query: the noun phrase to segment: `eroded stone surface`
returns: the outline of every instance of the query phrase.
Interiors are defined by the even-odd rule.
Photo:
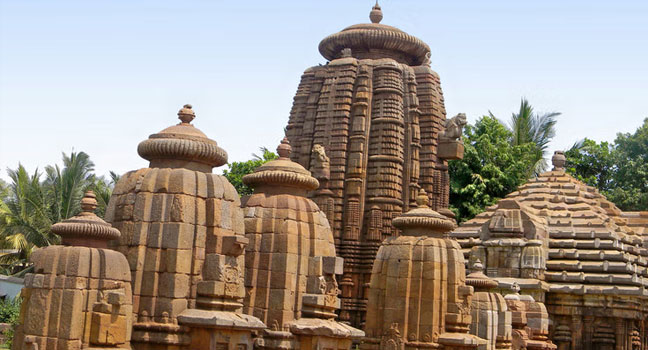
[[[622,350],[634,349],[646,343],[645,319],[648,315],[646,285],[648,252],[644,244],[644,230],[648,221],[644,213],[624,213],[595,189],[580,182],[564,171],[565,158],[561,151],[553,156],[554,169],[533,179],[474,219],[467,222],[451,234],[458,239],[469,261],[483,261],[488,276],[498,281],[501,293],[509,293],[510,285],[517,284],[521,289],[520,300],[507,296],[507,302],[513,314],[513,327],[524,322],[523,314],[532,315],[536,321],[517,327],[519,331],[513,347],[528,342],[527,346],[546,347],[549,339],[561,349],[591,349],[606,348]]]
[[[342,309],[340,319],[358,327],[363,324],[371,266],[382,239],[398,235],[398,230],[392,227],[391,220],[414,205],[419,188],[423,188],[430,196],[432,208],[436,210],[448,207],[449,181],[446,161],[438,155],[439,135],[445,128],[445,107],[438,74],[430,69],[430,48],[420,40],[396,28],[379,23],[383,15],[377,4],[371,12],[372,23],[351,26],[322,40],[318,49],[330,62],[326,65],[311,67],[304,72],[295,97],[287,129],[287,136],[295,150],[290,158],[313,172],[322,186],[309,194],[327,216],[333,231],[338,254],[345,259],[345,272],[340,282],[342,293]],[[456,138],[448,137],[444,150],[446,159],[462,158],[463,147]]]
[[[306,198],[307,191],[318,189],[319,183],[305,168],[289,159],[291,148],[285,138],[278,148],[279,159],[265,163],[242,180],[254,189],[254,193],[244,201],[246,236],[250,242],[246,249],[246,286],[248,290],[245,300],[245,312],[257,317],[271,328],[264,332],[257,345],[264,349],[348,349],[351,345],[352,338],[362,336],[364,332],[334,321],[339,307],[337,275],[343,273],[343,260],[336,255],[332,233],[325,215],[312,200]]]
[[[241,315],[245,290],[243,283],[245,238],[243,219],[239,196],[234,188],[223,176],[212,174],[212,167],[224,164],[227,160],[227,154],[190,123],[196,115],[190,105],[185,105],[178,114],[181,122],[151,136],[140,144],[138,151],[142,157],[150,160],[150,167],[126,173],[116,185],[106,213],[107,220],[122,231],[122,235],[113,247],[127,256],[132,274],[133,302],[133,347],[138,350],[149,349],[209,348],[214,342],[230,339],[226,344],[233,347],[240,345],[252,348],[251,331],[261,328],[259,320]],[[236,325],[223,325],[228,319],[237,320]]]
[[[64,245],[50,246],[35,250],[30,258],[34,270],[25,277],[25,286],[20,294],[23,299],[18,324],[15,331],[12,349],[17,350],[47,349],[62,350],[100,347],[105,349],[130,348],[132,311],[131,276],[126,258],[121,253],[103,248],[108,240],[119,237],[120,233],[93,213],[97,205],[94,193],[88,191],[81,202],[82,212],[77,216],[53,225],[52,231],[61,236]]]
[[[487,341],[469,333],[472,318],[471,311],[471,300],[473,296],[473,288],[465,284],[466,279],[463,254],[456,240],[448,238],[447,233],[455,227],[453,221],[429,208],[427,194],[422,190],[417,199],[418,207],[394,219],[393,224],[403,232],[400,237],[391,237],[385,240],[379,250],[374,263],[369,293],[369,304],[365,329],[367,337],[361,345],[361,349],[417,349],[442,347],[446,349],[476,349],[481,346],[485,347]]]

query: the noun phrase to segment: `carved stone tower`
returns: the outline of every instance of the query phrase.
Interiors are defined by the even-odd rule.
[[[353,338],[363,337],[363,332],[334,320],[340,303],[338,296],[339,291],[336,275],[342,272],[343,260],[336,256],[332,233],[325,215],[312,200],[306,198],[307,192],[318,188],[319,183],[305,168],[289,159],[291,148],[286,138],[277,149],[280,158],[260,166],[252,173],[243,178],[243,182],[254,188],[254,194],[243,201],[246,235],[250,242],[246,252],[246,286],[248,290],[245,300],[246,313],[256,316],[271,328],[265,330],[256,344],[258,349],[264,350],[291,349],[311,350],[324,349],[349,349]]]
[[[106,213],[106,219],[122,231],[122,236],[114,247],[127,256],[132,275],[134,325],[133,326],[132,347],[137,350],[161,349],[204,348],[225,344],[230,349],[251,347],[250,331],[264,327],[259,320],[242,316],[242,302],[245,292],[243,284],[245,236],[240,199],[235,189],[222,175],[212,174],[212,168],[227,163],[227,153],[190,123],[196,116],[190,105],[185,105],[178,113],[180,123],[165,129],[139,144],[138,153],[150,162],[149,167],[125,173],[116,185]]]
[[[377,3],[370,13],[371,23],[354,25],[323,39],[319,46],[320,53],[329,61],[326,65],[311,67],[304,72],[295,97],[286,133],[294,151],[290,158],[313,172],[321,187],[309,194],[327,215],[333,230],[337,250],[345,260],[345,272],[340,284],[342,288],[342,311],[339,318],[356,326],[362,325],[366,308],[366,295],[374,257],[383,238],[399,234],[391,225],[392,219],[411,207],[420,187],[430,194],[431,207],[436,210],[448,207],[449,180],[446,161],[438,157],[439,135],[444,128],[445,108],[438,75],[430,68],[430,47],[419,39],[391,26],[380,24],[383,14]],[[460,157],[460,150],[456,147],[445,152],[446,159]],[[444,144],[456,146],[451,137]]]
[[[89,190],[81,201],[82,212],[76,216],[53,225],[51,230],[62,237],[62,245],[49,246],[35,251],[30,259],[34,269],[25,279],[25,286],[21,293],[23,300],[18,324],[15,331],[12,349],[17,350],[50,349],[85,349],[90,348],[113,349],[130,349],[132,298],[130,281],[131,277],[126,257],[120,253],[107,248],[107,242],[120,236],[120,232],[94,214],[97,204],[95,194]]]
[[[394,219],[393,224],[403,231],[401,236],[388,238],[382,244],[375,260],[370,284],[369,301],[365,331],[367,336],[361,346],[363,350],[444,349],[477,349],[480,345],[485,347],[487,341],[469,333],[471,322],[471,299],[473,295],[473,287],[466,285],[464,259],[459,245],[455,240],[448,237],[448,232],[456,226],[453,221],[429,208],[427,195],[422,190],[417,199],[418,207]]]

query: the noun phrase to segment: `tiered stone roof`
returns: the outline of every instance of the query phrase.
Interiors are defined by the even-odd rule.
[[[648,296],[646,289],[648,282],[648,250],[644,247],[639,214],[628,216],[609,201],[594,188],[583,183],[566,173],[561,163],[554,160],[554,169],[530,180],[497,204],[461,226],[451,234],[458,239],[467,257],[472,247],[482,245],[483,232],[498,227],[525,235],[531,230],[548,235],[548,256],[544,278],[549,284],[549,292],[583,294],[619,294]],[[519,210],[512,209],[519,205]]]

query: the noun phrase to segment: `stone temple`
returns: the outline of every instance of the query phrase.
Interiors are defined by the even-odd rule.
[[[455,140],[461,136],[461,125],[465,124],[465,117],[461,116],[450,121],[446,129],[446,115],[439,77],[430,67],[430,47],[422,41],[396,28],[380,23],[383,15],[377,3],[370,14],[371,23],[354,25],[323,39],[319,45],[319,51],[328,60],[327,64],[309,68],[304,72],[295,97],[286,132],[293,148],[292,159],[311,171],[320,182],[320,187],[309,194],[327,215],[332,227],[338,252],[345,260],[345,272],[340,282],[342,289],[342,312],[339,318],[356,326],[362,325],[367,306],[367,292],[373,260],[383,239],[398,235],[399,230],[391,225],[392,219],[415,206],[417,192],[423,188],[430,196],[430,206],[437,211],[448,207],[449,183],[446,159],[462,158],[464,148]]]
[[[227,163],[227,152],[193,124],[196,114],[190,104],[178,111],[180,122],[148,137],[138,145],[138,154],[149,162],[148,167],[127,172],[116,184],[103,221],[93,213],[97,205],[93,192],[87,192],[81,203],[82,213],[51,227],[62,239],[62,244],[36,250],[31,257],[34,271],[26,276],[21,310],[12,350],[132,349],[137,350],[547,350],[645,350],[648,346],[648,242],[648,213],[624,213],[595,190],[565,173],[565,156],[559,151],[552,157],[554,169],[538,176],[459,228],[448,207],[449,184],[447,160],[463,158],[462,128],[466,121],[462,113],[446,121],[438,75],[430,69],[429,48],[424,42],[395,28],[381,24],[382,12],[377,3],[370,13],[371,23],[351,26],[322,40],[319,50],[329,63],[307,69],[300,83],[283,140],[277,149],[280,158],[266,163],[242,179],[255,193],[241,198],[232,184],[212,170]]]
[[[565,172],[565,156],[557,151],[553,158],[553,170],[542,174],[521,187],[494,206],[463,225],[452,233],[462,246],[467,261],[479,260],[484,264],[486,274],[498,282],[502,292],[515,282],[525,296],[545,305],[550,319],[547,331],[541,331],[541,338],[549,337],[561,349],[614,349],[619,350],[642,349],[647,345],[648,291],[648,254],[642,234],[646,224],[639,213],[624,213],[594,189],[580,182]]]

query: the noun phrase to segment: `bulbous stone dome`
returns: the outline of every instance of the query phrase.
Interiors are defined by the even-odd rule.
[[[184,168],[206,172],[210,172],[213,167],[221,166],[227,163],[227,153],[217,145],[216,141],[210,139],[201,131],[193,126],[190,122],[196,117],[191,105],[187,104],[177,113],[181,123],[167,128],[156,134],[150,135],[149,139],[141,142],[138,147],[138,152],[140,156],[150,161],[150,168]]]
[[[323,39],[319,45],[319,50],[322,55],[329,60],[342,57],[342,50],[351,49],[352,56],[359,59],[372,58],[392,58],[401,63],[412,65],[421,65],[427,60],[431,48],[421,40],[404,32],[397,28],[379,23],[384,18],[380,6],[376,3],[370,14],[371,23],[353,25]]]
[[[81,202],[82,212],[76,216],[55,224],[51,228],[52,232],[61,236],[63,245],[78,245],[82,246],[106,248],[109,240],[120,238],[120,232],[95,214],[94,211],[97,206],[96,195],[91,191],[87,191]]]

